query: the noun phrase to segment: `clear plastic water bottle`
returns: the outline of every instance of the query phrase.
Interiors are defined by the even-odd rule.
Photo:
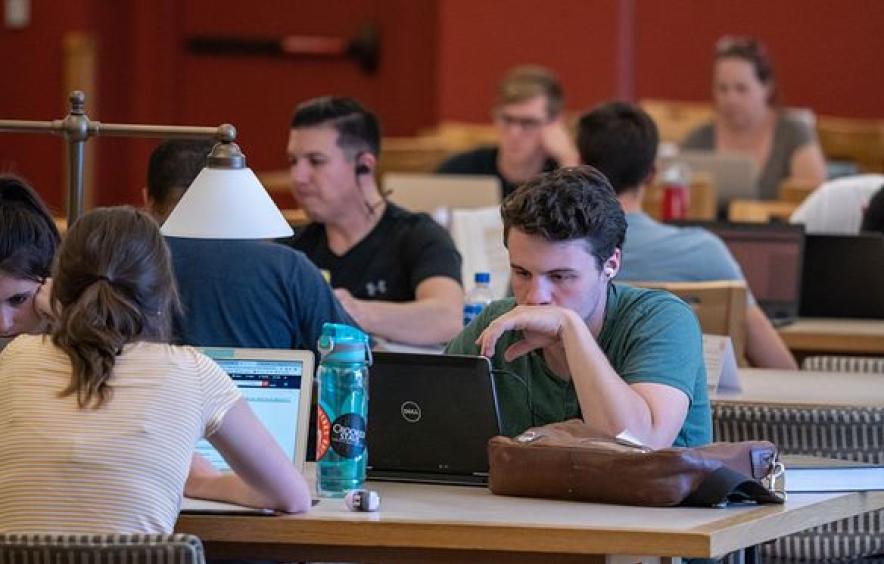
[[[322,497],[343,497],[348,491],[360,488],[365,481],[368,452],[365,440],[368,411],[368,369],[372,361],[368,335],[349,325],[325,323],[318,344],[321,357],[317,375],[319,390],[318,394],[316,463],[317,473],[316,486],[318,495]]]
[[[464,326],[468,325],[482,310],[486,305],[493,301],[493,295],[490,286],[490,274],[486,272],[477,272],[474,277],[475,283],[474,287],[466,294],[464,303],[463,316],[463,322]]]

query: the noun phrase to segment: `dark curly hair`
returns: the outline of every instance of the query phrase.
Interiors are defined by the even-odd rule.
[[[505,199],[500,210],[504,225],[504,244],[507,244],[510,230],[514,227],[529,235],[538,235],[551,242],[585,239],[600,269],[613,254],[615,249],[622,248],[627,226],[624,213],[611,185],[605,176],[594,167],[584,166],[564,168],[540,175],[522,185]]]

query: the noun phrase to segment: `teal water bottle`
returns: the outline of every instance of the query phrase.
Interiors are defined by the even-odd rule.
[[[343,497],[348,491],[360,488],[365,481],[368,452],[365,439],[368,410],[368,368],[372,361],[368,335],[349,325],[325,323],[318,344],[321,357],[317,377],[319,389],[318,396],[316,461],[317,475],[316,485],[318,495],[322,497]]]

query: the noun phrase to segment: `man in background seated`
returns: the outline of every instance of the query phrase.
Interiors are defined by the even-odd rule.
[[[400,343],[427,345],[446,342],[460,330],[462,323],[463,293],[460,281],[461,259],[448,233],[426,214],[412,213],[386,201],[379,190],[374,176],[380,149],[380,132],[377,118],[353,99],[338,97],[324,97],[307,101],[297,107],[294,114],[287,148],[293,192],[312,222],[295,235],[290,245],[305,253],[319,268],[328,272],[336,294],[347,311],[366,332]]]
[[[503,196],[507,196],[521,183],[531,179],[542,172],[553,170],[559,166],[572,166],[578,164],[578,153],[563,120],[564,99],[562,89],[557,77],[546,68],[534,66],[520,66],[509,71],[498,86],[498,98],[494,113],[494,122],[499,133],[499,146],[482,147],[453,156],[441,165],[437,172],[445,174],[469,174],[498,176],[503,188]]]
[[[625,216],[607,179],[592,167],[573,167],[545,173],[521,186],[503,202],[501,212],[512,271],[512,287],[515,297],[493,302],[449,344],[446,353],[483,355],[492,359],[497,393],[505,434],[513,436],[529,427],[580,417],[590,426],[614,436],[625,430],[653,448],[702,445],[711,441],[711,422],[700,328],[691,307],[667,292],[629,287],[611,283],[621,266],[621,250],[626,230]]]
[[[269,241],[247,240],[220,240],[167,237],[183,311],[173,320],[176,342],[200,346],[246,347],[316,350],[323,322],[354,324],[339,303],[315,266],[301,253]],[[214,143],[207,140],[174,140],[164,142],[156,148],[150,157],[145,198],[148,209],[159,223],[163,222],[203,167]]]
[[[653,181],[658,140],[658,130],[652,119],[639,107],[623,102],[609,102],[598,107],[581,117],[578,126],[577,141],[582,161],[599,169],[610,181],[626,214],[628,233],[623,251],[625,259],[620,275],[621,280],[650,281],[676,281],[745,280],[741,269],[722,241],[702,228],[679,228],[659,223],[643,213],[641,206],[645,187]],[[755,367],[797,369],[797,363],[772,325],[750,293],[748,297],[746,320],[747,343],[746,350],[747,360]]]

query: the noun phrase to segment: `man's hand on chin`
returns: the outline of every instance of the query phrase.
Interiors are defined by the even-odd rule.
[[[580,165],[580,157],[572,137],[564,123],[562,116],[544,125],[542,132],[542,144],[545,151],[549,156],[557,162],[560,167],[568,167]]]
[[[494,355],[496,343],[504,332],[516,330],[522,331],[524,338],[508,347],[504,354],[505,360],[509,362],[534,350],[552,345],[560,340],[562,332],[576,314],[565,308],[549,305],[542,306],[518,306],[490,323],[480,335],[476,342],[480,349],[480,354],[489,358]]]

